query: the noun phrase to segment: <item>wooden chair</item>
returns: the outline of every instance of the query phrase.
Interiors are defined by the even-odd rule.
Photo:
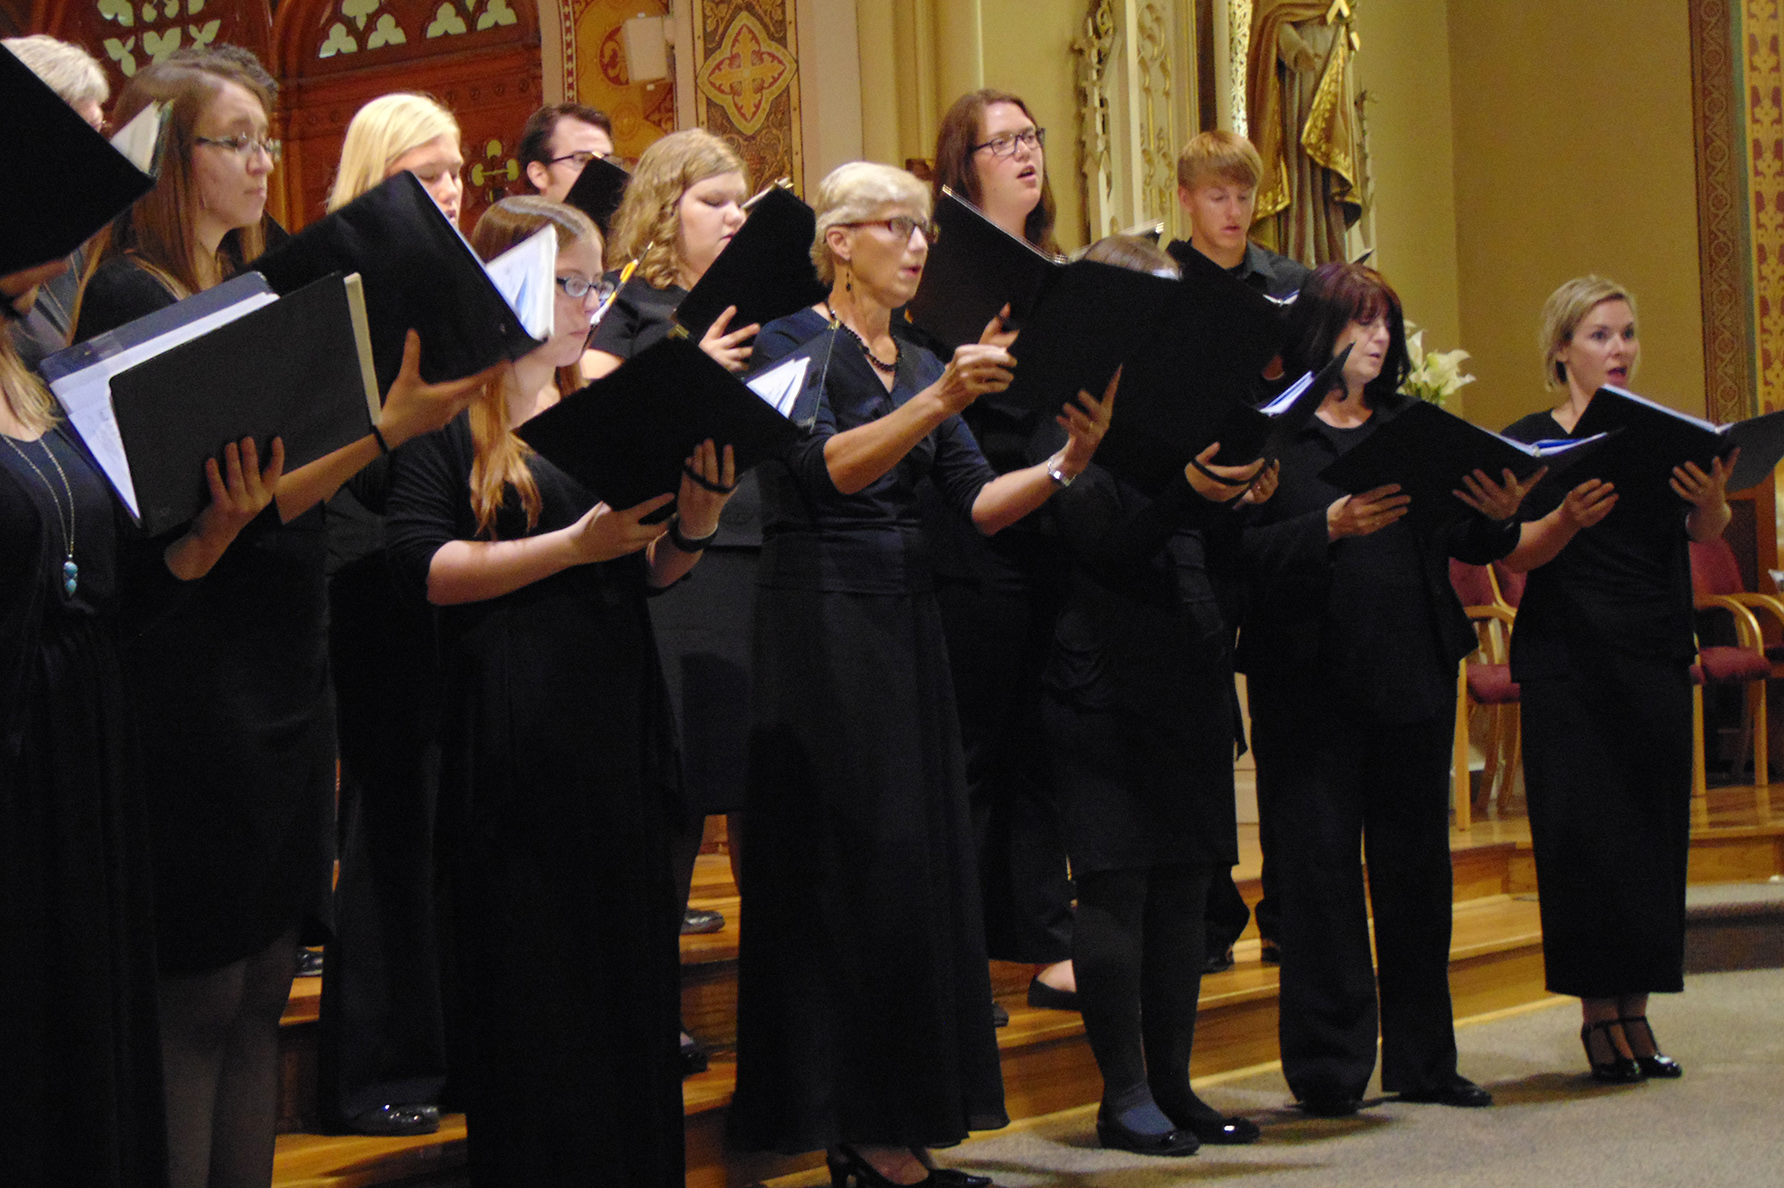
[[[1751,746],[1756,785],[1769,785],[1769,744],[1766,696],[1766,680],[1784,673],[1784,645],[1768,647],[1764,630],[1754,610],[1761,611],[1784,635],[1784,600],[1744,590],[1737,561],[1729,544],[1720,538],[1707,542],[1692,542],[1689,547],[1695,607],[1701,611],[1715,608],[1729,614],[1735,626],[1737,645],[1699,645],[1697,662],[1692,665],[1694,766],[1693,797],[1701,801],[1707,790],[1703,685],[1743,683],[1746,691],[1738,753],[1744,756]]]
[[[1452,776],[1452,793],[1455,829],[1462,832],[1471,828],[1475,797],[1471,794],[1469,776],[1470,722],[1477,711],[1488,714],[1484,748],[1485,761],[1478,798],[1484,803],[1495,799],[1514,776],[1519,758],[1518,684],[1510,677],[1509,644],[1516,609],[1506,601],[1492,568],[1450,560],[1450,580],[1477,632],[1478,650],[1459,664]]]

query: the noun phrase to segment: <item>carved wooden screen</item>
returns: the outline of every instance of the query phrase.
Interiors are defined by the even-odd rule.
[[[272,19],[267,0],[34,0],[30,28],[84,46],[106,67],[114,96],[140,67],[161,59],[177,49],[216,44],[236,44],[252,51],[271,67]]]
[[[537,8],[533,0],[283,0],[275,24],[286,148],[282,177],[283,210],[275,213],[290,227],[301,226],[321,215],[338,161],[347,123],[362,104],[392,91],[422,91],[440,100],[460,121],[467,164],[460,224],[468,232],[487,205],[506,194],[524,192],[523,175],[513,151],[525,119],[540,103],[541,66]]]

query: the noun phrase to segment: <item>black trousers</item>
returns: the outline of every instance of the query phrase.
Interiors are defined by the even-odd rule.
[[[1383,1088],[1391,1092],[1443,1087],[1456,1075],[1456,1053],[1448,979],[1452,892],[1448,828],[1448,778],[1453,725],[1451,712],[1409,725],[1388,723],[1296,698],[1261,697],[1253,684],[1253,741],[1261,787],[1267,785],[1278,831],[1277,865],[1282,897],[1280,936],[1283,948],[1279,1036],[1284,1074],[1297,1099],[1363,1096],[1374,1068],[1378,1027],[1381,1039]],[[1375,962],[1370,959],[1369,905],[1373,905]],[[1358,849],[1368,858],[1368,902]]]
[[[384,1104],[438,1102],[443,1091],[447,1068],[434,850],[438,760],[434,736],[439,675],[428,609],[395,588],[382,552],[343,568],[331,581],[331,653],[339,719],[343,837],[335,900],[336,934],[327,949],[319,1025],[319,1094],[324,1115],[337,1123]]]
[[[985,580],[970,582],[938,580],[936,594],[948,646],[966,764],[968,795],[978,853],[988,951],[991,958],[1036,964],[1063,961],[1072,955],[1072,890],[1041,714],[1041,674],[1050,651],[1061,582],[1058,541],[1043,536],[985,543],[977,560],[991,571]]]

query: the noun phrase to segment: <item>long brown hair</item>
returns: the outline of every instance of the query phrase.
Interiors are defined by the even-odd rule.
[[[939,204],[944,186],[965,197],[977,206],[983,206],[982,191],[974,163],[975,147],[983,135],[986,109],[992,104],[1007,103],[1017,106],[1033,121],[1034,117],[1025,102],[1015,94],[987,87],[962,95],[948,110],[941,122],[936,142],[933,187],[934,199]],[[1030,243],[1049,253],[1058,253],[1058,247],[1053,234],[1056,206],[1044,167],[1041,176],[1040,201],[1025,220],[1024,236]]]
[[[468,486],[479,533],[497,539],[497,519],[509,484],[516,489],[526,514],[528,531],[536,527],[542,503],[528,460],[532,450],[509,428],[507,403],[516,383],[511,370],[505,370],[499,379],[488,384],[469,405],[468,414],[475,454]],[[600,234],[591,220],[577,208],[536,196],[503,198],[484,212],[468,239],[483,260],[489,261],[548,225],[556,229],[560,252],[571,243],[587,239],[600,246]],[[559,370],[559,384],[564,384],[564,369]]]
[[[148,65],[134,76],[121,93],[113,113],[113,121],[121,127],[152,102],[167,102],[162,133],[164,146],[156,188],[113,221],[97,260],[128,253],[158,275],[179,298],[206,287],[195,264],[199,248],[191,218],[199,200],[191,164],[199,120],[224,83],[234,82],[257,97],[270,119],[275,99],[257,75],[235,59],[215,52]],[[261,223],[237,229],[227,233],[217,255],[218,276],[227,276],[233,269],[232,260],[252,261],[265,249]]]
[[[1284,362],[1290,366],[1290,374],[1318,369],[1332,358],[1335,342],[1351,321],[1371,321],[1378,316],[1385,316],[1390,332],[1390,341],[1380,375],[1364,387],[1370,400],[1396,392],[1410,370],[1402,308],[1399,296],[1380,273],[1363,265],[1334,260],[1317,268],[1305,282],[1288,314],[1285,337]]]

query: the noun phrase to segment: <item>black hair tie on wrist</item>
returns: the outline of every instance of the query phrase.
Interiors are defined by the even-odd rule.
[[[675,547],[686,553],[698,553],[708,547],[718,533],[716,528],[704,536],[691,538],[682,533],[679,515],[670,518],[668,534]]]
[[[371,433],[374,437],[382,454],[387,455],[391,453],[391,449],[377,424],[373,423],[371,427]]]
[[[715,494],[728,495],[736,489],[735,484],[728,486],[717,483],[707,479],[690,467],[684,464],[682,469],[684,474],[702,488]]]

